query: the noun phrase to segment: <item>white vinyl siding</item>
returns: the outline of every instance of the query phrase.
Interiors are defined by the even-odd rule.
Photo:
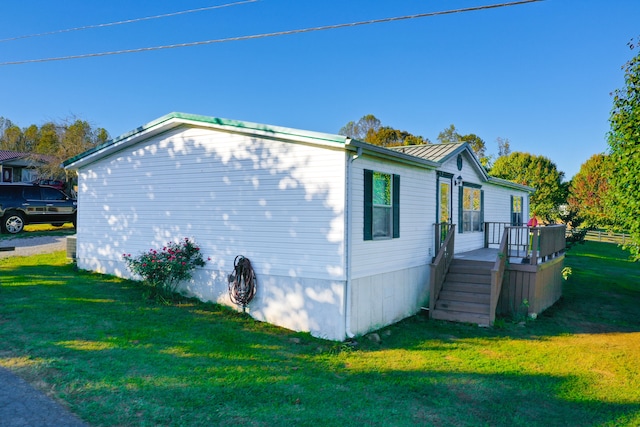
[[[79,194],[79,257],[87,256],[85,262],[102,264],[107,272],[123,267],[121,256],[123,251],[134,254],[183,237],[193,237],[213,261],[205,268],[230,270],[235,256],[241,254],[250,258],[258,273],[320,279],[344,279],[344,210],[345,154],[342,150],[321,149],[307,145],[251,138],[238,135],[193,128],[175,130],[165,135],[148,140],[80,170]]]
[[[523,197],[523,213],[526,217],[528,210],[528,196],[527,192],[499,186],[483,180],[471,163],[470,157],[464,152],[462,170],[457,170],[456,159],[455,155],[438,170],[454,174],[454,177],[461,176],[465,182],[481,185],[484,196],[483,215],[485,222],[492,222],[511,223],[511,195]],[[476,232],[466,232],[464,233],[457,233],[455,237],[455,252],[459,253],[482,248],[484,245],[484,233]],[[452,222],[457,225],[464,219],[459,217],[458,202],[459,193],[458,186],[454,186],[453,197],[453,203]]]
[[[351,226],[350,232],[352,245],[351,278],[358,278],[427,264],[431,258],[430,250],[433,240],[433,224],[436,210],[435,191],[435,171],[402,165],[389,162],[384,163],[364,157],[352,163],[351,177],[352,181]],[[364,168],[390,174],[400,175],[400,237],[395,239],[375,240],[363,240],[364,218]]]

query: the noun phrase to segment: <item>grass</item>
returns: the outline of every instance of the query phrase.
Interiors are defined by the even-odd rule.
[[[75,229],[71,223],[68,223],[58,227],[48,224],[34,224],[25,226],[24,231],[15,235],[13,234],[4,233],[0,234],[0,245],[5,241],[10,241],[10,240],[34,237],[47,236],[61,236],[72,235],[76,233]]]
[[[589,242],[570,251],[565,262],[574,271],[565,286],[563,299],[536,319],[521,325],[503,320],[501,328],[486,328],[429,320],[420,314],[378,331],[381,343],[362,337],[348,343],[334,343],[260,323],[224,307],[185,300],[168,307],[142,300],[142,291],[132,282],[75,270],[62,253],[0,260],[0,363],[66,404],[85,421],[96,426],[233,426],[315,426],[320,425],[369,426],[640,426],[640,264],[627,261],[628,255],[612,244]]]

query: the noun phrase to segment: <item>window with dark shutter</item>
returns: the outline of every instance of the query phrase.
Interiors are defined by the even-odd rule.
[[[364,170],[364,240],[370,240],[396,238],[400,237],[400,176],[369,170]]]

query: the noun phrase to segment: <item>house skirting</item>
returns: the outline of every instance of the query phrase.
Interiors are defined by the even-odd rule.
[[[535,265],[523,264],[509,264],[506,269],[502,288],[496,312],[501,315],[516,315],[520,314],[535,315],[539,314],[554,304],[562,295],[562,270],[564,266],[564,253],[552,260]]]
[[[416,267],[374,275],[352,280],[350,289],[351,295],[349,302],[350,311],[348,315],[349,332],[354,335],[361,335],[396,322],[417,313],[428,299],[429,291],[430,270],[428,265]]]

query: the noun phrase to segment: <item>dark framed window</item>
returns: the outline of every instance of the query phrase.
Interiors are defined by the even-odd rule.
[[[511,196],[511,226],[523,226],[523,213],[522,215],[523,197],[521,196]]]
[[[400,176],[398,175],[374,171],[364,169],[364,240],[370,240],[396,238],[400,237],[399,229],[400,223]]]
[[[479,185],[467,183],[463,183],[459,191],[459,224],[458,228],[460,233],[475,232],[483,231],[484,215],[484,192]]]

